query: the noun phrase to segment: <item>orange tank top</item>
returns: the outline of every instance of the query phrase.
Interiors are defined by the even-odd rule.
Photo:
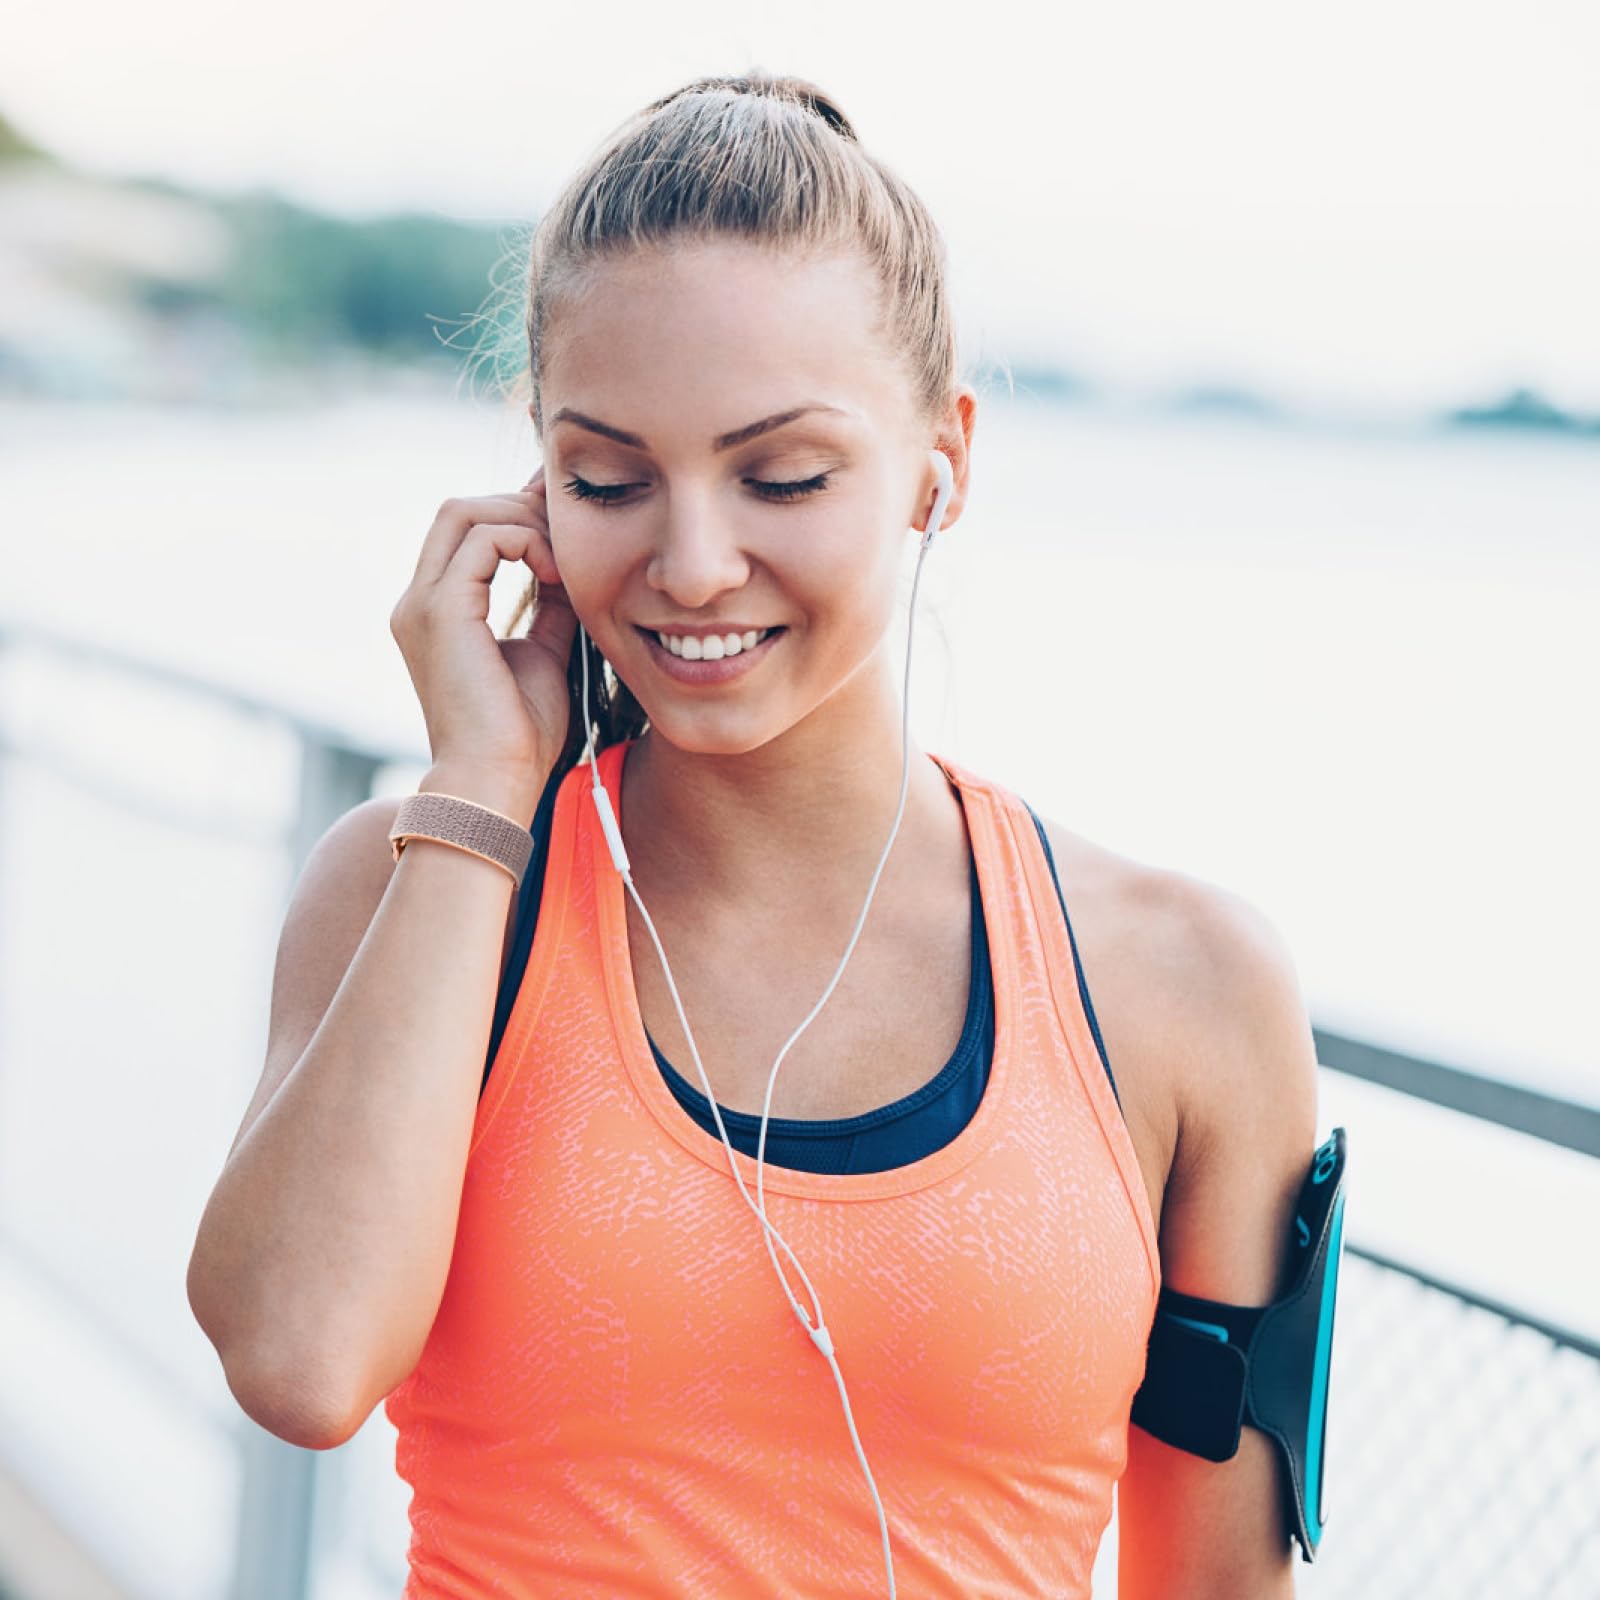
[[[397,1432],[396,1469],[411,1487],[408,1600],[738,1596],[852,1600],[888,1593],[878,1521],[830,1369],[782,1295],[757,1221],[731,1178],[726,1148],[675,1100],[650,1050],[633,983],[624,900],[580,763],[557,790],[534,944],[474,1123],[451,1266],[437,1317],[415,1370],[384,1401]],[[935,755],[962,802],[977,871],[994,975],[995,1039],[990,1075],[977,1111],[951,1142],[907,1166],[850,1175],[764,1166],[767,1212],[814,1282],[888,1524],[902,1600],[1088,1598],[1094,1557],[1110,1515],[1161,1282],[1157,1239],[1134,1147],[1089,1031],[1052,875],[1026,805],[1008,790]],[[599,774],[619,815],[623,743],[598,755]],[[753,1198],[757,1163],[734,1152]]]

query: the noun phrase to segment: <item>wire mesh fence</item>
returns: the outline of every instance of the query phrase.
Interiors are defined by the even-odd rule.
[[[1600,1348],[1583,1338],[1530,1319],[1351,1246],[1341,1272],[1329,1419],[1327,1529],[1319,1562],[1296,1573],[1299,1591],[1310,1600],[1474,1600],[1600,1600]]]

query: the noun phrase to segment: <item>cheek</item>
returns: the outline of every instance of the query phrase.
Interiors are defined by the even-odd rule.
[[[563,585],[581,613],[586,604],[603,603],[608,577],[608,542],[583,525],[587,520],[581,514],[565,527],[552,520],[551,535],[552,555]]]
[[[608,575],[602,555],[604,545],[581,536],[564,538],[553,528],[551,546],[554,562],[562,587],[571,606],[590,637],[608,658],[615,656],[617,644],[609,632],[609,613],[615,593],[615,580]]]
[[[804,603],[820,617],[826,617],[839,636],[840,645],[858,655],[864,637],[875,641],[893,622],[899,590],[899,562],[896,545],[886,539],[874,552],[863,551],[860,530],[846,546],[820,560],[807,575]]]

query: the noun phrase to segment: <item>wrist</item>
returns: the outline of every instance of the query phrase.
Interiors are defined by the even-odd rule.
[[[416,790],[456,796],[499,812],[524,828],[530,827],[549,773],[534,766],[513,770],[447,760],[435,763],[418,783]]]

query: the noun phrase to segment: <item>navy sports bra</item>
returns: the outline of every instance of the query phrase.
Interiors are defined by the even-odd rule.
[[[961,1036],[950,1058],[930,1081],[903,1098],[854,1117],[839,1119],[768,1118],[765,1160],[775,1166],[829,1173],[884,1171],[922,1158],[953,1140],[977,1110],[988,1079],[994,1044],[993,986],[986,926],[975,860],[969,858],[972,916],[972,961],[967,1012]],[[548,841],[557,785],[553,780],[546,786],[530,828],[535,846],[521,885],[511,955],[499,989],[483,1079],[486,1083],[529,958],[544,880]],[[1079,991],[1099,1055],[1120,1106],[1120,1100],[1088,991],[1050,846],[1041,820],[1028,806],[1052,873],[1072,949]],[[650,1044],[663,1077],[678,1102],[708,1133],[717,1136],[708,1098],[673,1067],[651,1038]],[[718,1106],[730,1142],[752,1158],[756,1153],[761,1117]]]

